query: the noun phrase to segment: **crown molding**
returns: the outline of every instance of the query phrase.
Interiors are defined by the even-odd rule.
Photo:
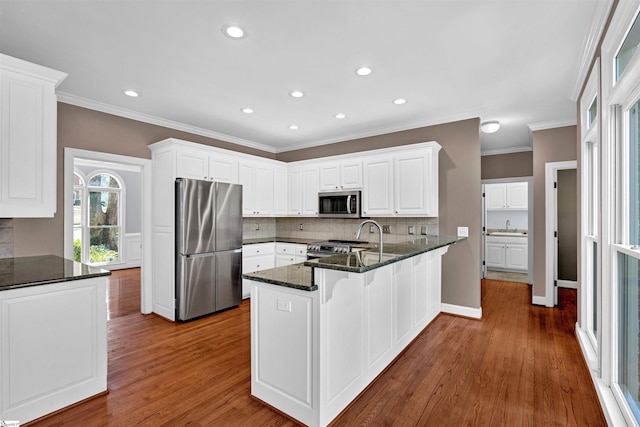
[[[604,30],[613,2],[613,0],[604,0],[596,2],[596,10],[591,23],[589,31],[583,44],[584,47],[580,58],[578,71],[572,88],[569,93],[569,98],[573,101],[577,101],[587,76],[590,70],[596,51],[598,45]]]
[[[153,116],[121,108],[61,92],[56,92],[59,103],[60,102],[77,106],[142,122],[159,126],[165,127],[227,142],[236,144],[271,153],[276,153],[274,147],[221,133],[216,132]]]
[[[52,83],[53,83],[56,88],[68,75],[67,73],[43,66],[25,61],[24,60],[0,53],[0,68],[20,74],[34,77],[40,80],[44,79]]]
[[[505,154],[509,154],[523,152],[533,151],[532,147],[528,146],[522,146],[520,147],[510,147],[497,149],[485,150],[481,151],[481,156],[485,156]]]
[[[308,148],[335,143],[382,135],[397,132],[415,129],[447,123],[481,117],[480,111],[471,111],[464,113],[442,117],[435,120],[430,120],[406,122],[390,126],[385,126],[376,128],[372,128],[362,131],[345,134],[338,137],[328,138],[279,148],[274,152],[279,153]]]
[[[568,120],[562,120],[543,122],[531,124],[528,125],[530,131],[537,131],[556,128],[569,126],[573,126],[577,125],[577,121],[574,119],[570,119]]]

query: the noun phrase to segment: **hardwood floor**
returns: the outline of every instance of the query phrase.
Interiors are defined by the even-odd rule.
[[[559,308],[552,309],[530,306],[530,287],[523,284],[485,280],[482,286],[483,321],[441,314],[392,365],[332,423],[337,426],[602,426],[606,424],[573,331],[576,319],[575,290],[561,289]],[[31,425],[38,426],[293,426],[298,425],[250,397],[250,353],[249,300],[238,308],[184,324],[174,324],[154,315],[130,314],[115,316],[108,322],[109,354],[108,394],[89,400]],[[128,298],[135,298],[121,282],[119,291]],[[118,280],[119,272],[114,272],[109,281]],[[139,294],[134,305],[139,308]]]

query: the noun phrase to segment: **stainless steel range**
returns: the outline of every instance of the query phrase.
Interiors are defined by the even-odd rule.
[[[369,242],[357,240],[329,240],[327,241],[312,243],[307,245],[307,260],[314,259],[352,252],[354,247],[360,245],[365,245]]]

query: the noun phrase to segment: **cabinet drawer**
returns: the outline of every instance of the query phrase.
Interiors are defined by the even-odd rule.
[[[276,254],[284,255],[301,256],[306,257],[306,245],[296,244],[290,243],[286,243],[276,242]]]
[[[242,272],[246,273],[265,270],[266,269],[270,269],[275,267],[275,260],[273,254],[256,256],[247,257],[243,257]]]
[[[243,245],[243,257],[253,256],[257,255],[274,254],[274,243],[263,243],[259,244]]]

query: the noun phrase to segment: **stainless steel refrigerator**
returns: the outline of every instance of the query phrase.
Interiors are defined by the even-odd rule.
[[[176,182],[176,295],[176,320],[184,321],[239,305],[242,300],[241,274],[242,268],[242,185],[178,178]]]

